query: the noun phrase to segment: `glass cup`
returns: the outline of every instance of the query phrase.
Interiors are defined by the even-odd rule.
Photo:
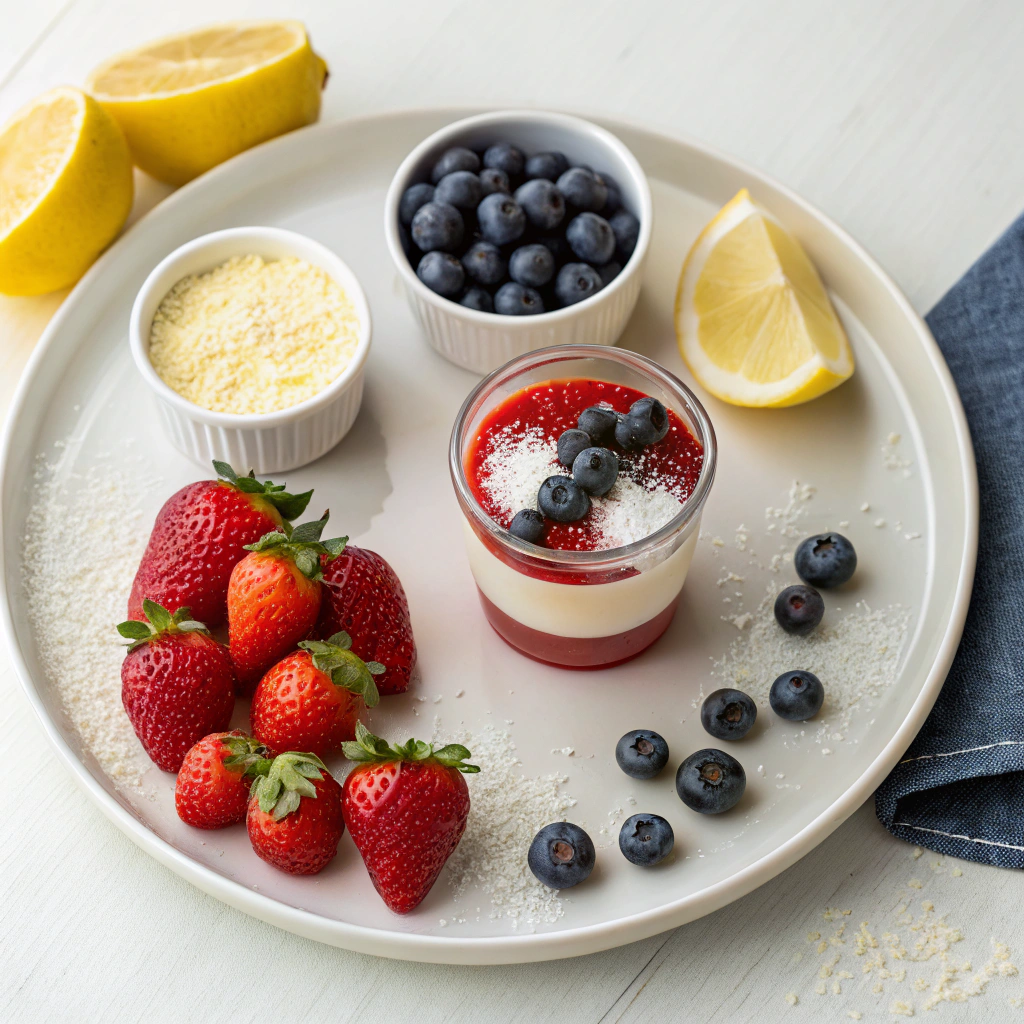
[[[660,637],[672,620],[698,537],[701,515],[715,475],[716,441],[712,424],[696,396],[676,377],[647,357],[623,349],[574,344],[551,347],[517,357],[482,380],[468,396],[456,419],[449,448],[450,472],[463,517],[467,555],[487,620],[503,639],[525,655],[550,664],[575,668],[602,668],[631,659]],[[545,382],[576,379],[598,380],[630,387],[657,399],[677,414],[705,451],[697,484],[675,518],[650,535],[626,546],[596,551],[558,551],[521,541],[491,519],[479,505],[466,477],[466,462],[483,420],[510,396],[527,387]]]

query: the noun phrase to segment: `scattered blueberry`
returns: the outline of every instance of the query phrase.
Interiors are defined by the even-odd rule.
[[[542,484],[538,493],[538,504],[542,513],[555,521],[564,523],[577,521],[585,517],[590,509],[589,495],[570,477],[558,475],[547,478]]]
[[[490,293],[478,286],[470,286],[459,301],[462,306],[482,312],[493,313],[494,309],[493,299]]]
[[[504,280],[507,272],[507,264],[498,247],[488,241],[477,241],[463,254],[462,261],[466,274],[479,285],[488,286],[496,286]]]
[[[559,190],[571,206],[580,211],[596,211],[602,209],[607,199],[607,189],[603,182],[590,170],[578,166],[571,168],[558,177],[556,184]]]
[[[438,294],[448,298],[455,298],[461,294],[466,279],[462,263],[453,255],[436,250],[425,253],[417,267],[417,276],[429,288]]]
[[[669,822],[661,816],[652,814],[636,814],[627,819],[622,825],[619,835],[619,849],[631,863],[641,866],[652,866],[664,860],[672,851],[674,844],[674,832]]]
[[[602,496],[608,492],[616,481],[619,469],[618,460],[614,453],[602,447],[588,447],[577,455],[572,466],[573,478],[585,491],[594,496]]]
[[[504,173],[510,180],[521,177],[524,172],[526,160],[524,152],[511,144],[502,142],[490,146],[483,154],[483,165],[485,169],[495,169]]]
[[[561,152],[542,152],[527,158],[525,165],[525,174],[527,179],[542,178],[555,182],[569,167],[569,161]]]
[[[592,872],[596,857],[595,847],[589,835],[577,825],[567,822],[556,822],[543,827],[533,839],[528,852],[528,865],[535,876],[544,884],[555,889],[566,889],[585,881]]]
[[[436,202],[448,203],[461,211],[471,211],[475,209],[483,197],[483,191],[480,179],[476,174],[468,171],[455,171],[443,177],[436,185],[434,198]]]
[[[600,406],[590,406],[579,415],[577,427],[588,434],[595,445],[608,447],[614,440],[615,428],[618,422],[619,416],[614,410]]]
[[[561,193],[551,181],[541,178],[528,180],[515,191],[515,199],[522,206],[531,225],[541,231],[551,231],[561,223],[565,214],[565,200]]]
[[[608,174],[604,172],[600,172],[595,175],[605,186],[607,194],[605,203],[600,212],[605,218],[609,217],[620,209],[621,205],[621,190],[617,182]]]
[[[451,253],[461,245],[464,233],[464,223],[461,215],[457,209],[449,204],[432,201],[422,206],[414,215],[411,224],[412,239],[423,252],[438,250]]]
[[[605,287],[620,274],[622,270],[622,265],[617,261],[613,260],[597,268],[603,285]]]
[[[707,696],[701,707],[701,721],[704,728],[710,735],[721,740],[738,740],[743,738],[754,725],[757,715],[756,704],[750,696],[736,689],[725,688],[716,690]]]
[[[535,243],[519,247],[513,252],[509,260],[509,276],[518,283],[533,288],[540,288],[549,283],[555,274],[555,264],[554,257],[548,248],[541,244]]]
[[[523,509],[514,516],[509,528],[511,533],[518,538],[531,543],[539,543],[543,535],[544,529],[544,518],[541,513],[533,509]]]
[[[572,219],[566,228],[566,238],[573,252],[578,258],[595,266],[599,266],[609,261],[614,254],[616,245],[615,237],[608,222],[596,213],[584,212]]]
[[[434,197],[434,187],[426,183],[419,183],[411,186],[403,193],[399,205],[399,223],[406,227],[410,226],[416,212],[424,205],[430,202]]]
[[[727,811],[736,805],[744,793],[746,781],[744,769],[735,758],[723,751],[711,748],[706,748],[693,753],[681,763],[676,773],[676,790],[679,797],[688,807],[702,814],[717,814]]]
[[[511,196],[499,193],[493,193],[483,198],[476,210],[481,233],[485,239],[497,245],[504,245],[515,241],[522,236],[526,227],[526,216],[521,206]]]
[[[597,271],[586,263],[568,263],[561,268],[557,276],[555,286],[555,294],[562,305],[567,306],[584,300],[595,294],[602,286],[601,279]]]
[[[623,772],[633,778],[640,779],[650,779],[659,773],[666,765],[669,755],[668,745],[661,735],[650,730],[634,730],[623,735],[619,740],[615,749],[616,762]]]
[[[494,297],[494,306],[495,312],[504,315],[535,315],[545,312],[542,298],[536,290],[514,282],[507,282],[499,288]]]
[[[446,175],[456,171],[468,171],[476,174],[480,169],[480,160],[476,153],[465,147],[453,147],[443,153],[431,171],[431,182],[435,185]]]
[[[780,717],[793,721],[804,721],[814,717],[820,709],[824,700],[824,688],[817,676],[807,671],[791,671],[781,675],[773,682],[769,696],[769,701],[773,711]]]
[[[669,420],[666,408],[660,401],[652,397],[645,397],[634,402],[629,411],[619,420],[615,430],[615,440],[620,446],[628,451],[638,451],[648,445],[659,442],[667,435],[669,428]]]
[[[827,589],[845,584],[854,574],[857,564],[857,557],[854,547],[848,539],[838,533],[827,533],[808,538],[799,545],[794,556],[794,565],[797,573],[804,582],[815,587]]]
[[[615,236],[617,245],[616,252],[619,259],[622,263],[627,262],[636,247],[640,229],[639,221],[635,216],[625,209],[621,209],[609,218],[609,224]]]
[[[510,194],[511,190],[510,182],[506,173],[496,168],[484,168],[479,175],[482,192],[484,196],[494,193]]]
[[[816,628],[823,618],[825,606],[820,594],[813,588],[803,585],[792,585],[779,592],[774,605],[774,614],[779,624],[787,633],[803,636],[808,634]]]
[[[593,442],[589,434],[579,429],[568,429],[559,436],[557,443],[557,454],[559,463],[571,469],[577,456],[586,449],[592,447]]]

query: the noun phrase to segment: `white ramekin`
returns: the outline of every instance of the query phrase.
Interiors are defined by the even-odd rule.
[[[392,180],[385,202],[385,235],[411,307],[430,345],[451,362],[484,375],[512,359],[538,349],[564,344],[614,345],[623,331],[639,297],[643,266],[651,237],[653,210],[649,184],[635,156],[616,136],[592,123],[570,115],[539,111],[499,111],[466,118],[449,125],[425,139],[403,161]],[[612,175],[621,188],[624,205],[640,219],[640,232],[636,248],[620,274],[606,287],[581,303],[535,316],[507,316],[470,310],[429,290],[418,278],[405,253],[399,232],[398,209],[402,194],[413,183],[429,180],[430,169],[439,156],[452,145],[463,145],[479,150],[499,141],[508,141],[530,154],[553,150],[564,152],[572,164],[583,164]]]
[[[287,230],[266,227],[244,227],[219,231],[196,238],[170,253],[150,273],[135,299],[130,322],[130,346],[137,368],[155,396],[164,427],[172,444],[188,457],[207,467],[213,459],[228,462],[241,474],[251,469],[262,475],[292,470],[315,460],[335,446],[351,428],[361,406],[365,364],[371,341],[371,317],[366,297],[354,273],[340,258],[315,240]],[[289,408],[265,414],[226,414],[203,409],[178,394],[159,377],[149,360],[149,336],[153,318],[162,299],[175,284],[188,275],[208,271],[232,257],[252,254],[268,259],[296,257],[323,269],[345,292],[354,307],[359,321],[359,343],[351,362],[341,374],[318,394]]]

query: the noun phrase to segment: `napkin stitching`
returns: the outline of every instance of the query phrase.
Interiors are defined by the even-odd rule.
[[[904,822],[893,822],[894,826],[910,828],[916,830],[972,842],[980,844],[1005,848],[1020,851],[1024,851],[1024,846],[1018,846],[1006,843],[971,837],[965,835],[949,833]]]
[[[1024,745],[1024,741],[1013,741],[1005,740],[990,744],[948,752],[941,752],[918,756],[901,761],[900,764],[905,764],[920,760],[931,759],[940,757],[953,756],[970,752],[975,752],[1001,746],[1018,745]],[[1011,847],[1017,850],[1018,847]]]

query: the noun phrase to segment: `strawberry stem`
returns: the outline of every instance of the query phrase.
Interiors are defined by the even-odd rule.
[[[385,669],[383,665],[373,661],[366,663],[349,649],[352,642],[349,633],[342,631],[333,635],[326,641],[317,640],[301,641],[298,646],[311,654],[314,666],[329,677],[334,684],[362,697],[367,709],[379,704],[379,695],[373,676],[381,674]]]
[[[219,478],[243,493],[258,495],[274,507],[285,521],[295,520],[304,512],[313,494],[312,490],[295,495],[288,493],[285,489],[285,485],[277,485],[268,480],[260,481],[256,479],[254,471],[250,470],[248,476],[239,476],[230,465],[214,459],[213,464]]]
[[[202,623],[192,619],[190,611],[187,607],[179,608],[173,615],[162,606],[149,599],[144,599],[143,604],[144,620],[128,620],[118,624],[116,628],[121,636],[130,641],[127,646],[129,652],[146,643],[166,635],[193,632],[209,633],[207,627]]]
[[[449,744],[437,749],[431,744],[411,738],[406,744],[391,745],[385,740],[372,734],[360,721],[356,723],[354,741],[345,742],[342,749],[345,757],[357,763],[387,763],[399,761],[436,763],[446,767],[450,767],[467,774],[479,773],[480,767],[464,762],[473,755],[466,747],[460,744]]]
[[[347,537],[330,539],[325,541],[319,540],[329,517],[329,510],[319,520],[306,522],[294,527],[286,521],[281,529],[266,533],[256,543],[244,546],[246,551],[263,552],[271,551],[288,557],[307,578],[314,581],[322,581],[322,559],[329,561],[341,554],[347,542]]]
[[[251,771],[256,777],[251,789],[251,794],[257,797],[260,809],[278,821],[299,808],[302,798],[317,799],[317,792],[310,779],[322,779],[327,770],[323,762],[314,754],[290,751],[278,755],[272,759],[262,758],[252,765]]]

